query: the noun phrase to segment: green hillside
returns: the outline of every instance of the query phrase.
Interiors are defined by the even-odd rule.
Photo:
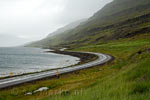
[[[70,48],[69,51],[95,52],[108,54],[113,56],[114,60],[103,65],[94,66],[91,68],[86,69],[77,71],[59,76],[59,78],[49,78],[21,85],[14,87],[8,88],[4,90],[0,90],[0,100],[150,100],[150,0],[115,0],[108,4],[102,9],[100,10],[85,22],[80,23],[77,27],[73,29],[69,29],[54,36],[50,36],[40,41],[33,43],[27,46],[42,47],[46,48],[53,47],[66,47]],[[34,91],[41,87],[48,87],[49,90],[36,93],[29,95],[25,95],[26,93]]]
[[[150,31],[149,27],[150,21],[150,1],[148,0],[114,0],[114,1],[108,4],[103,8],[96,13],[90,18],[88,20],[77,27],[61,33],[62,34],[56,35],[54,36],[56,37],[48,37],[45,39],[35,43],[31,45],[33,46],[46,47],[61,46],[61,47],[65,46],[69,47],[73,47],[80,44],[81,45],[94,44],[100,42],[108,42],[106,41],[122,38],[131,37],[133,36],[144,32],[145,33]],[[41,43],[43,44],[41,45],[37,45]]]

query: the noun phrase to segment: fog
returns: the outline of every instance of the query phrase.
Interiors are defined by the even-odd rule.
[[[105,4],[112,1],[113,0],[0,0],[0,46],[14,46],[23,44],[27,42],[33,41],[41,39],[45,37],[50,33],[63,26],[77,20],[85,18],[89,18],[91,16],[97,11],[102,8]]]

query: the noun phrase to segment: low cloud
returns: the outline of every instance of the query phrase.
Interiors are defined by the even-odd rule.
[[[90,17],[93,14],[101,8],[107,3],[113,0],[0,0],[0,26],[0,34],[7,34],[12,35],[16,37],[24,37],[28,38],[32,40],[37,40],[43,38],[58,28],[63,26],[71,22],[81,19]]]

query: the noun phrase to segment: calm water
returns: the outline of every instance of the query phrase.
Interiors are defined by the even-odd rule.
[[[13,75],[32,72],[35,72],[49,69],[58,68],[64,67],[76,64],[78,63],[80,59],[75,57],[64,55],[56,54],[52,53],[48,53],[44,52],[46,50],[34,48],[0,48],[0,77],[9,76],[11,72]]]

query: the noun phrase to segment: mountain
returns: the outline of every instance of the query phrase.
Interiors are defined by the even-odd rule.
[[[48,37],[52,37],[52,36],[60,34],[68,30],[74,29],[75,28],[83,22],[87,20],[88,19],[83,19],[76,21],[69,24],[59,29],[54,32],[49,34]]]
[[[59,35],[67,33],[71,30],[75,28],[79,25],[85,22],[87,19],[80,19],[82,20],[78,20],[67,25],[63,27],[58,29],[54,32],[49,34],[46,38],[39,41],[36,41],[28,44],[27,46],[40,47],[47,47],[51,41],[50,40],[54,38],[58,38],[56,37],[59,36]]]
[[[19,46],[24,44],[29,41],[29,40],[21,38],[15,36],[3,34],[0,34],[0,47],[6,47],[15,46]]]
[[[39,42],[35,42],[33,46],[46,47],[52,47],[56,46],[60,47],[75,47],[92,44],[107,42],[107,41],[114,40],[121,38],[125,38],[132,37],[138,34],[147,33],[149,33],[150,31],[150,0],[115,0],[110,3],[106,5],[96,13],[93,16],[83,23],[74,28],[67,31],[63,32],[62,33],[49,38],[47,38]],[[44,40],[48,41],[42,43],[42,41],[46,41]]]

